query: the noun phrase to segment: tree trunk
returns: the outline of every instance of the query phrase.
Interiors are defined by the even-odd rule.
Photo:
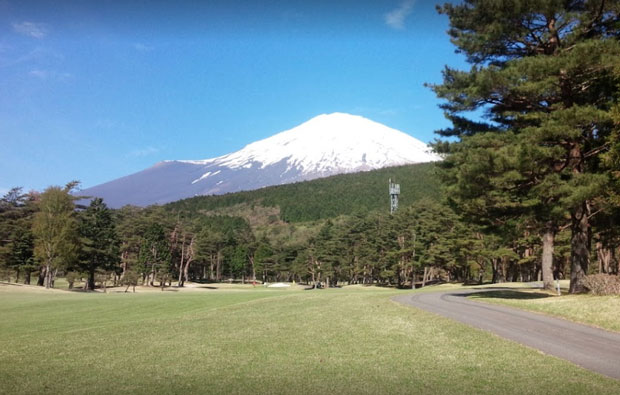
[[[604,273],[608,274],[611,273],[611,263],[613,259],[613,250],[605,247],[601,241],[596,242],[596,249],[598,261],[599,269],[599,273]]]
[[[183,287],[184,285],[183,279],[184,271],[184,266],[182,260],[180,264],[179,271],[178,282],[177,287]]]
[[[181,255],[180,259],[179,268],[179,274],[177,287],[183,287],[183,281],[184,267],[185,251],[185,247],[184,240],[185,242],[185,238],[184,236],[182,243]]]
[[[195,237],[196,236],[192,236],[190,243],[187,250],[186,259],[185,265],[183,271],[183,286],[185,281],[189,281],[189,276],[188,276],[190,264],[192,263],[195,256],[194,247],[193,248]]]
[[[554,247],[555,229],[552,225],[548,224],[542,237],[542,268],[543,288],[547,290],[554,291],[553,276],[553,257]]]
[[[222,255],[220,250],[217,251],[216,268],[216,281],[219,282],[221,281],[221,271]]]
[[[155,263],[152,263],[151,268],[151,272],[149,276],[148,286],[154,286],[155,276]]]
[[[126,251],[122,253],[121,258],[121,264],[122,272],[119,280],[122,281],[127,271],[127,266],[128,252]]]
[[[51,268],[49,262],[46,266],[45,271],[45,288],[48,289],[50,288],[51,284]]]
[[[252,281],[254,282],[256,281],[256,277],[255,262],[254,255],[250,253],[249,258],[251,264],[252,272]]]
[[[45,284],[46,275],[47,271],[47,266],[42,266],[40,269],[38,278],[37,283],[38,286],[44,286]]]
[[[87,289],[95,291],[95,272],[94,268],[91,269],[89,269],[88,276],[88,281],[87,279],[88,286],[87,284]]]
[[[215,274],[214,270],[215,264],[215,259],[214,254],[210,254],[210,270],[209,279],[212,281],[216,280],[215,279]]]
[[[586,290],[583,284],[583,280],[587,274],[589,263],[590,241],[589,212],[589,208],[587,202],[583,202],[571,215],[571,229],[572,233],[571,238],[571,269],[569,293],[573,294],[578,293],[585,292]]]
[[[183,287],[185,282],[185,281],[189,281],[189,276],[188,276],[190,264],[192,261],[190,258],[185,264],[183,272]]]
[[[422,288],[425,287],[426,283],[426,280],[428,271],[428,267],[426,266],[425,265],[424,270],[423,277],[421,286]]]
[[[492,282],[493,284],[500,283],[504,282],[501,277],[501,270],[500,265],[501,259],[497,258],[493,258],[491,261],[493,274],[492,277]]]
[[[31,273],[29,270],[25,272],[25,275],[24,284],[30,285],[31,281]]]

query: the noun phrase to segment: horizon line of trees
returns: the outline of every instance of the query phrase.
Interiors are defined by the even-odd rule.
[[[386,212],[363,212],[308,224],[304,226],[282,222],[254,230],[242,217],[202,215],[165,210],[160,207],[139,208],[129,206],[116,210],[109,209],[101,199],[93,199],[89,206],[74,205],[77,198],[70,194],[73,183],[64,188],[50,187],[40,194],[21,194],[17,187],[0,200],[1,231],[3,243],[0,255],[6,276],[29,283],[32,274],[37,275],[37,285],[52,287],[57,276],[62,273],[71,286],[77,279],[84,278],[84,289],[93,290],[98,282],[105,287],[106,282],[129,287],[139,285],[167,287],[175,283],[181,288],[186,281],[211,282],[227,281],[260,282],[294,281],[311,285],[374,284],[404,288],[423,286],[434,281],[457,281],[470,283],[541,280],[543,246],[538,236],[527,232],[513,234],[512,245],[506,246],[506,239],[486,233],[484,227],[467,222],[448,205],[428,199],[403,208],[392,215]],[[554,277],[563,279],[570,271],[570,245],[568,231],[562,231],[556,239]],[[617,250],[609,251],[598,248],[598,272],[618,274]]]

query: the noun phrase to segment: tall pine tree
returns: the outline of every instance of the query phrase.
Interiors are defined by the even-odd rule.
[[[449,16],[451,40],[472,66],[468,72],[445,67],[443,84],[432,87],[439,97],[447,101],[441,105],[454,127],[438,132],[443,136],[454,136],[460,140],[448,150],[462,153],[448,160],[449,173],[460,191],[472,192],[467,200],[490,205],[504,214],[506,209],[524,210],[537,217],[541,235],[552,253],[543,254],[548,260],[552,255],[553,237],[560,223],[565,220],[571,231],[571,292],[583,291],[582,280],[588,270],[591,238],[590,221],[596,210],[595,199],[608,192],[610,177],[601,167],[602,154],[613,144],[613,126],[611,110],[618,101],[620,79],[615,69],[620,62],[620,2],[607,0],[573,1],[543,0],[534,2],[525,0],[467,0],[460,5],[445,4],[439,11]],[[479,177],[468,177],[468,171],[482,163],[490,170],[503,162],[508,164],[506,171],[498,174],[478,173]],[[483,111],[486,117],[482,122],[467,117],[473,111]],[[465,150],[477,150],[482,155],[469,155]],[[490,216],[494,210],[485,210]]]
[[[97,270],[101,270],[108,271],[114,269],[120,259],[119,240],[116,232],[115,225],[111,212],[101,198],[95,198],[91,202],[88,208],[80,214],[79,230],[81,245],[79,267],[88,274],[87,286],[89,290],[94,290],[95,286],[95,274]]]

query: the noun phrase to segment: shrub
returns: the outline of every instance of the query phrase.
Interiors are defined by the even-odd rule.
[[[620,295],[620,277],[615,275],[601,274],[587,275],[584,280],[584,285],[592,294],[597,295]]]
[[[71,289],[72,289],[76,280],[80,280],[81,279],[81,275],[79,273],[73,272],[68,272],[65,277],[67,282],[68,282],[68,288]]]
[[[135,288],[138,283],[139,279],[139,275],[135,271],[131,271],[131,270],[126,272],[121,280],[121,284],[127,286],[127,287],[125,291],[126,293],[131,285],[133,287],[133,291],[135,294]]]

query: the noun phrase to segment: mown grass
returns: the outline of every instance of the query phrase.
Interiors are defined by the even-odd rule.
[[[399,291],[363,288],[311,291],[271,290],[140,293],[132,294],[69,293],[60,291],[28,292],[0,284],[0,393],[179,393],[184,391],[210,393],[494,393],[618,393],[619,383],[560,360],[435,315],[400,305],[389,299]]]
[[[469,297],[479,301],[500,304],[555,316],[609,330],[620,332],[620,296],[596,296],[583,294],[573,295],[564,294],[560,296],[540,291],[525,290],[495,291],[477,293]]]

